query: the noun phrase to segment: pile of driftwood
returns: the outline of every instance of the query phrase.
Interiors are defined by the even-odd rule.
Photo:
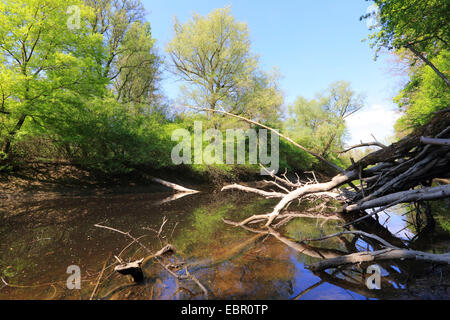
[[[251,120],[222,111],[203,109],[232,116],[269,130],[309,153],[338,173],[328,181],[319,183],[316,179],[302,182],[299,177],[294,182],[285,175],[281,177],[267,171],[274,180],[266,182],[269,186],[277,188],[278,191],[253,188],[238,184],[226,185],[222,190],[237,190],[255,193],[267,198],[279,198],[280,200],[270,213],[254,215],[235,225],[244,226],[252,223],[264,221],[264,227],[269,228],[273,223],[293,201],[314,197],[333,198],[342,203],[342,213],[359,217],[342,226],[347,229],[351,226],[358,227],[361,222],[393,206],[403,203],[414,203],[421,204],[425,201],[450,197],[450,184],[436,184],[432,181],[446,181],[450,176],[450,109],[440,111],[425,125],[399,141],[389,146],[385,146],[377,141],[353,146],[341,152],[346,152],[355,148],[367,146],[377,146],[381,149],[373,152],[345,169],[339,167],[271,128]],[[450,253],[438,255],[398,248],[392,245],[383,244],[390,249],[377,252],[364,252],[345,257],[340,257],[328,262],[324,261],[313,266],[312,269],[324,269],[342,264],[389,259],[414,259],[450,263]],[[428,216],[432,221],[432,216],[428,211]],[[365,210],[374,209],[370,213]],[[344,184],[350,187],[343,188]]]

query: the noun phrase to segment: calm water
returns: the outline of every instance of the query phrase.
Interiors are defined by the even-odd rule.
[[[95,297],[117,299],[202,299],[201,289],[190,280],[178,281],[155,263],[145,264],[146,281],[139,285],[131,286],[128,279],[113,272],[114,255],[118,255],[131,241],[121,234],[93,227],[97,223],[129,232],[138,238],[155,253],[168,242],[177,247],[177,254],[170,258],[174,264],[182,260],[192,265],[189,270],[210,291],[210,298],[221,299],[337,299],[448,298],[448,270],[414,262],[384,262],[380,264],[383,277],[381,290],[368,290],[362,268],[350,267],[338,272],[334,270],[320,273],[312,273],[305,266],[320,260],[320,255],[327,253],[337,255],[374,248],[362,240],[349,236],[313,243],[301,253],[269,235],[263,235],[225,224],[223,218],[238,221],[251,215],[269,212],[276,202],[241,193],[211,191],[185,197],[169,202],[164,202],[172,193],[139,191],[139,193],[123,193],[106,195],[70,196],[39,200],[5,201],[0,209],[0,267],[0,275],[12,286],[6,286],[0,282],[0,299],[89,299],[103,266],[105,266]],[[297,218],[278,230],[291,241],[317,237],[341,231],[340,225],[344,221],[306,218]],[[400,238],[400,244],[406,244],[415,234],[407,225],[408,216],[401,216],[402,208],[381,217],[379,222],[392,234]],[[66,270],[69,265],[79,265],[83,282],[81,290],[68,290],[65,283],[68,276]],[[421,249],[432,252],[448,252],[449,245],[447,236],[422,243]],[[128,261],[143,258],[147,254],[135,244],[124,250],[120,258]],[[167,220],[158,239],[155,233],[144,228],[151,228],[158,231],[165,216]],[[289,210],[302,210],[293,206]]]

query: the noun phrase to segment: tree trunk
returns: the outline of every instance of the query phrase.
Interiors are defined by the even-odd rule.
[[[438,263],[449,264],[450,262],[450,253],[442,254],[435,254],[412,250],[393,248],[386,249],[370,252],[360,252],[338,257],[324,260],[318,262],[310,265],[309,268],[314,271],[319,271],[344,265],[351,264],[355,264],[365,262],[370,262],[383,260],[404,259],[411,259]]]
[[[410,45],[406,45],[406,49],[407,48],[410,50],[418,57],[435,71],[440,78],[443,79],[446,84],[446,85],[450,87],[450,82],[445,75],[438,70],[435,65],[419,52]]]
[[[27,115],[25,114],[23,114],[19,119],[15,127],[14,128],[5,139],[5,141],[2,150],[5,155],[8,156],[11,146],[11,142],[16,133],[20,130],[25,120]]]

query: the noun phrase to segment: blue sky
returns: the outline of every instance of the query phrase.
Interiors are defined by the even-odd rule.
[[[338,80],[348,80],[356,92],[366,94],[366,109],[348,119],[348,126],[352,138],[348,143],[371,140],[371,133],[381,140],[393,134],[392,126],[397,115],[391,99],[400,88],[401,78],[393,76],[389,70],[392,66],[387,55],[374,62],[374,51],[369,46],[368,42],[361,42],[370,33],[364,21],[359,21],[359,17],[366,12],[371,3],[363,0],[323,0],[319,1],[291,0],[270,1],[266,0],[190,0],[170,0],[166,1],[142,0],[147,12],[147,19],[151,23],[153,36],[156,40],[160,53],[164,53],[164,48],[173,36],[173,23],[175,15],[182,22],[187,21],[193,12],[204,15],[215,9],[231,5],[231,10],[236,19],[247,23],[249,27],[253,53],[258,54],[260,58],[260,66],[267,71],[274,67],[278,68],[282,77],[280,84],[286,99],[286,104],[293,102],[298,95],[313,99],[315,93],[322,91],[331,83]],[[178,96],[179,83],[170,74],[166,74],[162,86],[165,93],[171,100]]]

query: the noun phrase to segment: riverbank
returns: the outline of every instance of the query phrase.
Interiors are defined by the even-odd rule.
[[[259,170],[251,167],[234,166],[226,170],[212,166],[195,171],[192,167],[180,166],[157,169],[141,167],[128,173],[112,174],[107,174],[98,171],[88,170],[68,162],[29,162],[17,166],[6,172],[0,172],[0,199],[20,199],[32,197],[37,198],[43,197],[47,199],[64,194],[77,195],[114,193],[115,191],[126,192],[128,188],[132,193],[142,188],[147,192],[168,191],[166,188],[152,181],[150,177],[157,177],[194,189],[200,186],[209,185],[214,188],[230,182],[260,180]]]

